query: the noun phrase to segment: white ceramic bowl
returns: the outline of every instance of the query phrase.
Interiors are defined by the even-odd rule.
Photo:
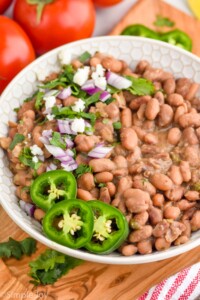
[[[62,46],[42,56],[28,66],[16,76],[14,80],[10,83],[0,98],[0,136],[6,136],[8,130],[7,125],[9,120],[15,120],[16,116],[13,110],[21,104],[25,98],[31,96],[36,89],[37,84],[36,77],[36,73],[40,70],[44,69],[50,72],[59,66],[57,58],[59,51],[66,48],[74,57],[80,55],[86,50],[93,54],[96,51],[107,53],[124,60],[133,68],[139,60],[143,59],[147,60],[155,67],[160,67],[173,73],[177,77],[187,77],[192,79],[196,82],[200,83],[200,59],[194,55],[171,45],[157,41],[143,38],[120,36],[110,37],[102,37],[83,40]],[[40,224],[26,215],[20,208],[17,203],[17,199],[14,193],[15,187],[12,181],[12,174],[8,167],[8,161],[4,151],[0,148],[0,200],[3,207],[14,222],[32,237],[49,247],[68,255],[90,261],[109,264],[137,264],[153,262],[169,258],[185,252],[200,245],[200,231],[193,234],[189,242],[183,245],[171,248],[167,250],[146,255],[136,255],[129,257],[123,257],[117,253],[113,253],[109,255],[97,255],[79,250],[74,250],[58,244],[45,237]]]

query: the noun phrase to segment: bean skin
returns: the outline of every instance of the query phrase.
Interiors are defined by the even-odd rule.
[[[100,159],[93,159],[89,162],[89,166],[92,167],[93,172],[102,172],[111,171],[115,169],[116,167],[115,163],[110,160],[111,159],[102,158]]]
[[[106,187],[102,187],[100,190],[100,192],[99,199],[104,202],[108,204],[110,204],[111,200],[110,194],[108,188]]]
[[[151,201],[150,197],[148,193],[140,190],[141,189],[127,189],[123,194],[123,198],[124,196],[126,206],[129,212],[134,213],[139,213],[147,210],[149,206],[150,201]]]
[[[196,113],[196,114],[191,113],[187,113],[182,115],[181,115],[178,120],[179,123],[182,128],[191,127],[200,127],[200,114]]]
[[[171,179],[167,176],[163,174],[157,173],[156,173],[150,177],[150,182],[158,189],[162,191],[166,191],[172,189],[173,185],[173,183]]]
[[[190,222],[191,223],[191,227],[192,231],[196,231],[196,230],[200,229],[200,210],[198,211],[196,211],[193,216]]]
[[[141,254],[143,254],[143,255],[152,253],[152,241],[149,239],[145,240],[144,240],[137,243],[138,252]]]
[[[156,194],[156,188],[147,180],[145,180],[145,178],[141,176],[135,176],[133,179],[133,187],[149,193],[151,197],[152,196]]]
[[[97,173],[95,176],[95,179],[97,183],[104,183],[109,182],[113,180],[113,174],[109,172],[99,172],[101,173]]]
[[[158,144],[158,138],[155,134],[149,133],[145,135],[144,138],[144,142],[148,144],[153,144],[154,145]]]
[[[119,194],[123,194],[123,192],[132,187],[132,178],[129,176],[124,177],[120,178],[119,183],[118,181],[117,192]]]
[[[178,94],[174,93],[172,94],[171,94],[167,97],[167,101],[169,105],[174,106],[179,106],[183,104],[184,102],[184,100],[182,96]]]
[[[166,241],[165,238],[160,238],[162,237],[158,238],[155,240],[155,246],[156,250],[161,251],[169,249],[171,245],[171,243]]]
[[[188,161],[181,161],[180,164],[180,169],[183,179],[184,182],[188,182],[190,181],[192,176],[191,173],[190,166]]]
[[[188,237],[183,235],[183,236],[178,237],[174,242],[174,245],[177,246],[185,243],[188,242],[189,238]]]
[[[37,221],[41,222],[45,215],[45,213],[42,209],[38,208],[36,208],[34,212],[34,217]]]
[[[140,229],[132,231],[129,236],[129,241],[132,243],[139,242],[143,240],[148,239],[150,236],[151,238],[152,232],[152,226],[148,225],[143,226],[141,229]]]
[[[192,201],[189,201],[185,199],[181,199],[181,200],[177,202],[177,206],[179,207],[181,211],[185,211],[189,209],[190,209],[190,208],[195,206],[196,202]]]
[[[164,80],[163,87],[163,88],[166,94],[173,94],[175,92],[176,84],[174,78],[171,78],[167,79],[165,82]]]
[[[126,256],[130,256],[134,255],[137,251],[137,247],[136,246],[131,244],[127,244],[127,245],[122,246],[120,251],[122,255]]]
[[[103,57],[101,64],[102,64],[104,68],[109,69],[110,71],[118,73],[118,72],[122,71],[123,66],[122,62],[112,57],[105,57],[104,59]]]
[[[185,128],[183,131],[183,135],[182,135],[185,142],[191,144],[189,145],[194,145],[199,143],[199,141],[194,129],[195,128],[189,127]]]
[[[106,186],[108,189],[110,196],[113,197],[114,196],[116,192],[116,188],[115,184],[111,182],[107,182],[106,185]]]
[[[90,173],[86,173],[82,175],[78,178],[77,182],[78,184],[78,188],[88,191],[91,191],[95,186],[94,180],[94,176]]]
[[[139,213],[135,215],[133,219],[135,219],[133,220],[139,224],[139,225],[143,226],[147,223],[149,216],[148,212],[146,211]]]
[[[147,96],[149,95],[145,96],[142,96],[135,98],[130,102],[129,107],[133,110],[137,110],[142,104],[147,103],[148,103],[148,102],[151,98],[151,96]]]
[[[77,189],[77,198],[87,201],[89,200],[93,200],[94,199],[93,195],[89,192],[85,190],[81,189]]]
[[[164,235],[167,231],[170,225],[169,224],[166,220],[163,220],[160,222],[154,227],[153,232],[154,233],[152,233],[154,237],[163,237]]]
[[[153,120],[155,119],[158,114],[160,110],[160,105],[157,99],[155,98],[153,98],[149,100],[146,106],[145,115],[147,119],[152,121]]]
[[[161,207],[163,206],[165,200],[163,195],[162,194],[158,194],[158,193],[154,195],[152,199],[153,203],[154,206]]]
[[[180,168],[181,167],[174,165],[173,164],[168,172],[168,175],[176,186],[177,184],[178,186],[182,184],[183,180],[183,179]]]
[[[190,201],[196,201],[200,199],[199,194],[199,192],[197,191],[187,191],[184,195],[187,200]]]
[[[162,211],[158,208],[152,206],[148,211],[149,215],[150,223],[153,225],[155,225],[162,221],[163,217],[163,215]]]
[[[136,146],[137,146],[138,142],[138,138],[136,132],[135,133],[134,129],[130,128],[123,128],[121,131],[120,138],[121,136],[121,141],[122,145],[126,150],[133,151]]]
[[[161,104],[159,115],[158,121],[158,125],[161,127],[167,126],[168,125],[172,122],[173,118],[174,115],[173,110],[171,106],[167,104],[163,104],[162,106]]]
[[[171,219],[175,220],[178,219],[179,215],[180,217],[180,212],[181,212],[179,208],[177,207],[169,206],[165,208],[164,211],[164,217],[167,219]]]
[[[175,202],[181,200],[181,199],[183,196],[185,189],[183,186],[179,186],[172,188],[172,189],[165,192],[165,196],[171,201]]]
[[[185,104],[182,105],[177,107],[177,109],[175,111],[174,119],[175,123],[178,123],[179,122],[179,118],[188,112],[187,105]]]
[[[5,150],[7,150],[9,147],[12,140],[10,137],[3,137],[1,138],[0,139],[0,147],[1,147]]]

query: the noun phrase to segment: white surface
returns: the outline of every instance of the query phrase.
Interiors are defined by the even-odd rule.
[[[103,51],[127,62],[130,66],[134,68],[137,62],[142,59],[148,60],[153,66],[163,68],[167,71],[173,72],[175,77],[187,77],[192,79],[196,82],[200,83],[200,58],[190,53],[166,43],[153,40],[136,37],[118,36],[112,37],[107,37],[83,40],[69,44],[63,46],[47,53],[36,60],[19,73],[15,78],[8,86],[3,93],[0,100],[0,136],[6,136],[8,129],[7,124],[9,120],[15,121],[16,115],[13,111],[14,108],[18,107],[22,104],[24,99],[32,95],[37,88],[36,74],[39,68],[45,68],[50,74],[53,68],[59,67],[58,58],[58,53],[62,50],[68,51],[72,54],[72,58],[81,54],[86,50],[93,54],[97,51]],[[91,254],[85,251],[71,249],[58,244],[46,238],[42,232],[41,225],[37,222],[26,215],[18,205],[17,199],[14,193],[15,187],[12,181],[13,176],[8,167],[8,162],[4,151],[0,148],[0,202],[9,215],[14,221],[19,226],[32,237],[51,248],[55,249],[60,252],[79,258],[90,261],[95,261],[100,263],[115,264],[136,264],[152,262],[161,260],[178,255],[200,245],[200,231],[193,233],[189,242],[183,245],[176,247],[172,247],[165,251],[144,255],[136,255],[129,257],[122,256],[118,253],[113,253],[109,255],[97,255]]]
[[[93,36],[100,36],[108,34],[112,29],[120,20],[129,9],[136,1],[137,0],[124,0],[123,2],[109,8],[97,9],[97,13],[96,24]],[[191,14],[191,12],[187,5],[187,1],[185,0],[166,0],[166,2],[180,9],[186,13]]]

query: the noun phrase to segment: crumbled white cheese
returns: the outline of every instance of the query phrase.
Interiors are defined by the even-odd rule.
[[[95,84],[95,86],[103,90],[106,90],[107,82],[105,77],[100,77],[94,80]]]
[[[54,120],[55,116],[52,114],[48,114],[47,113],[46,118],[50,121]]]
[[[73,79],[74,83],[75,83],[81,86],[87,81],[89,77],[90,67],[86,66],[83,68],[79,68],[75,74]]]
[[[58,56],[59,60],[62,65],[66,65],[71,63],[71,58],[72,60],[71,56],[71,52],[70,54],[69,50],[63,50],[59,52]]]
[[[78,112],[80,112],[84,110],[85,108],[85,102],[81,99],[77,99],[79,100],[74,103],[76,104],[71,107],[73,111]]]
[[[45,109],[46,107],[45,113],[50,113],[51,109],[56,103],[56,97],[54,96],[46,96],[43,98],[45,102]]]
[[[103,77],[105,72],[105,70],[102,66],[101,64],[97,64],[96,69],[96,74],[97,72],[98,76]]]
[[[79,133],[77,132],[83,133],[85,129],[85,123],[84,119],[80,118],[81,119],[75,118],[71,124],[71,130],[77,133]]]
[[[31,133],[27,133],[29,134],[27,135],[28,139],[31,139]]]
[[[43,155],[43,153],[42,149],[35,144],[36,145],[31,146],[30,148],[32,155],[36,156],[37,155]]]
[[[32,161],[35,163],[37,163],[39,160],[37,156],[33,156]]]

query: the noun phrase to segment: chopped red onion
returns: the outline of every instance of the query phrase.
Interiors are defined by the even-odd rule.
[[[95,88],[94,80],[90,79],[91,80],[87,80],[82,86],[81,89],[84,90]]]
[[[88,88],[86,89],[80,88],[89,94],[90,95],[92,95],[98,92],[101,92],[102,90],[100,88],[96,87],[92,88]]]
[[[111,94],[109,92],[105,91],[103,91],[100,95],[100,99],[103,103],[104,102],[110,98],[111,96]]]
[[[66,154],[64,150],[58,147],[51,145],[46,145],[45,143],[45,146],[49,153],[53,155],[54,157],[65,156],[66,156]]]
[[[36,208],[34,204],[28,203],[22,200],[21,201],[20,199],[19,204],[23,211],[24,210],[29,216],[33,217],[34,213],[34,212]]]
[[[65,138],[66,146],[69,148],[73,148],[74,144],[74,142],[69,138]]]
[[[66,154],[72,157],[74,156],[74,152],[72,150],[68,149],[65,151]]]
[[[70,164],[68,164],[62,163],[61,166],[64,170],[68,171],[72,171],[76,169],[77,169],[78,166],[76,162],[74,160],[74,163]]]
[[[44,137],[51,138],[52,136],[52,134],[53,130],[51,129],[49,130],[43,130],[42,133],[43,138]]]
[[[89,157],[98,158],[104,158],[111,150],[112,152],[113,147],[107,147],[100,145],[97,146],[91,150],[88,154]]]
[[[89,122],[85,121],[85,133],[88,135],[92,135],[93,134],[93,130],[91,124]]]
[[[71,97],[72,92],[70,87],[66,87],[68,88],[64,88],[57,96],[57,98],[61,99],[62,100],[63,100],[69,97],[70,95]]]
[[[74,120],[57,120],[57,122],[60,134],[61,133],[63,133],[75,135],[78,134],[72,130],[71,129],[71,122]]]
[[[38,155],[39,160],[43,162],[45,161],[44,155]]]
[[[120,90],[122,89],[126,89],[130,87],[132,84],[133,83],[129,80],[115,73],[109,71],[106,73],[106,77],[108,84],[109,84],[114,87]]]
[[[49,144],[49,138],[41,136],[40,138],[39,136],[39,140],[44,144]]]
[[[45,97],[55,96],[56,97],[60,92],[60,91],[55,89],[49,90],[47,89],[44,96]]]
[[[58,169],[57,168],[57,166],[55,164],[51,163],[47,166],[46,172],[47,171],[48,172],[49,171]]]

